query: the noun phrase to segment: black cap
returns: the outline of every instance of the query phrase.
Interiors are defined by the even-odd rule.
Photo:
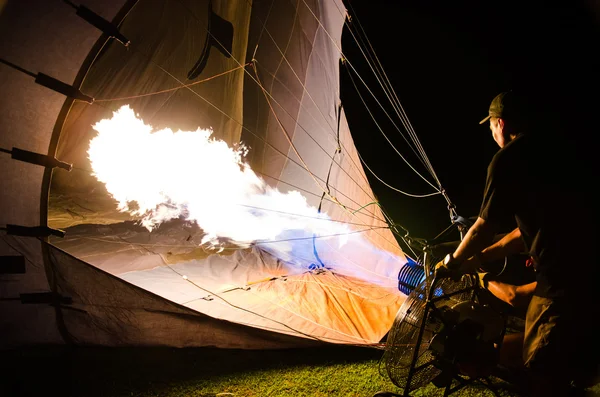
[[[489,108],[489,115],[479,122],[480,125],[487,121],[490,117],[494,117],[508,119],[514,119],[523,116],[522,112],[523,110],[523,101],[511,91],[503,92],[497,95],[492,101]]]

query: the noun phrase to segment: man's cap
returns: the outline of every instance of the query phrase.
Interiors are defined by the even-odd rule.
[[[497,95],[492,101],[489,108],[488,116],[478,123],[482,124],[492,117],[508,119],[516,118],[522,116],[523,106],[523,101],[512,91],[506,91],[508,92],[503,92]]]

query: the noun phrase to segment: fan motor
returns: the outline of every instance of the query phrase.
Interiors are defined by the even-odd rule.
[[[441,314],[443,321],[442,329],[431,340],[430,348],[441,361],[442,365],[456,365],[463,374],[473,377],[477,377],[485,375],[494,368],[497,363],[499,347],[504,333],[505,325],[504,319],[499,313],[487,306],[473,301],[467,300],[450,307],[442,307]]]

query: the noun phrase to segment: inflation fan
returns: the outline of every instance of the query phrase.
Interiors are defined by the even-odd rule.
[[[380,364],[380,372],[403,390],[405,396],[430,383],[443,389],[446,396],[474,382],[482,383],[497,395],[488,378],[497,367],[499,353],[506,330],[507,316],[485,302],[489,299],[476,274],[463,275],[460,280],[436,277],[428,266],[409,261],[399,273],[398,289],[408,296],[397,313],[393,324],[387,336],[385,351]],[[436,263],[432,255],[426,263]],[[392,393],[379,394],[375,396],[396,395]]]

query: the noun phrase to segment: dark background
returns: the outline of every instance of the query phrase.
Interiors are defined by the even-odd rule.
[[[594,153],[598,121],[598,72],[600,3],[591,1],[538,2],[484,1],[479,2],[423,1],[343,0],[352,18],[344,29],[342,40],[344,54],[400,127],[400,122],[360,51],[349,29],[356,34],[362,28],[384,69],[440,181],[460,215],[466,217],[477,216],[483,191],[487,166],[498,147],[492,138],[488,123],[479,126],[479,121],[486,116],[490,101],[501,91],[512,89],[523,90],[533,95],[541,115],[539,126],[549,131],[549,139],[559,139],[575,144],[585,167],[595,167]],[[398,189],[416,194],[430,193],[434,190],[413,172],[391,147],[376,126],[348,76],[348,64],[341,66],[341,97],[356,146],[366,162],[380,178]],[[441,195],[425,198],[411,198],[386,187],[366,171],[376,195],[394,222],[408,229],[412,236],[431,239],[451,224],[446,201]],[[359,85],[360,92],[381,128],[411,165],[433,183],[433,179],[364,87]]]

